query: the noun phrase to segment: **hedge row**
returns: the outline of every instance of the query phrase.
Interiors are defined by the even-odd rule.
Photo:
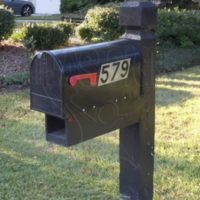
[[[171,10],[167,9],[163,9],[158,11],[158,24],[156,30],[156,34],[158,39],[160,43],[168,42],[180,47],[191,47],[200,45],[200,11],[194,11],[190,10],[190,11],[175,9]],[[96,7],[89,10],[86,16],[86,20],[77,28],[77,33],[82,40],[90,41],[94,38],[99,38],[103,40],[110,40],[118,38],[123,32],[122,28],[119,25],[118,17],[119,15],[119,9],[110,7]]]
[[[190,11],[174,9],[172,10],[167,9],[163,9],[158,11],[158,24],[156,30],[156,34],[159,42],[162,44],[167,42],[179,47],[185,47],[183,48],[198,46],[200,45],[200,11]],[[79,37],[84,40],[88,41],[92,41],[96,38],[99,40],[111,40],[115,39],[119,37],[123,34],[123,29],[119,25],[119,11],[118,7],[113,7],[113,5],[108,7],[96,7],[89,10],[86,16],[86,20],[78,27],[76,31]],[[14,39],[20,37],[24,40],[26,45],[29,49],[46,50],[56,48],[64,44],[69,38],[72,32],[72,26],[69,24],[59,23],[61,24],[52,24],[35,24],[29,25],[14,33],[12,36]],[[4,9],[0,9],[0,40],[7,38],[12,32],[14,25],[14,19],[13,14],[9,11]]]
[[[72,12],[77,11],[81,9],[88,9],[88,8],[97,4],[106,4],[112,2],[114,3],[119,2],[123,2],[123,0],[61,0],[61,5],[60,9],[62,13]],[[172,1],[166,0],[161,0],[160,7],[165,7],[172,8],[176,7],[190,9],[199,9],[200,7],[200,3],[196,0],[170,0]]]

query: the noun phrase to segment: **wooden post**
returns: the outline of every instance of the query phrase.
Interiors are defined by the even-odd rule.
[[[155,52],[155,48],[156,42],[155,37],[151,30],[155,28],[157,16],[157,10],[155,5],[149,2],[126,2],[121,6],[120,13],[120,25],[125,27],[126,31],[125,35],[122,37],[135,41],[135,44],[142,54],[143,58],[143,62],[141,68],[141,93],[140,97],[142,102],[144,102],[144,106],[140,114],[140,120],[135,124],[120,130],[120,186],[121,200],[153,200],[153,181],[154,159],[154,143],[155,109],[155,78],[154,74]]]

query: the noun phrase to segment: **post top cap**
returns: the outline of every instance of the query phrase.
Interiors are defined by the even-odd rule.
[[[147,30],[154,29],[156,25],[157,17],[157,8],[155,4],[151,2],[142,2],[132,1],[128,1],[123,3],[122,3],[120,7],[120,13],[119,22],[121,26],[130,27],[130,28],[138,30],[139,29]]]

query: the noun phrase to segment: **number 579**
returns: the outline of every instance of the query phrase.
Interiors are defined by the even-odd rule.
[[[108,84],[125,79],[129,76],[128,75],[130,67],[131,59],[124,59],[126,60],[122,60],[102,65],[101,68],[99,79],[98,86],[100,86]]]

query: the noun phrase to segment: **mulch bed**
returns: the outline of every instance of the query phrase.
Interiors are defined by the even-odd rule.
[[[12,43],[9,41],[5,41],[0,43],[0,76],[12,75],[12,74],[20,72],[25,72],[29,70],[30,62],[28,54],[28,52],[24,46],[20,43]]]

